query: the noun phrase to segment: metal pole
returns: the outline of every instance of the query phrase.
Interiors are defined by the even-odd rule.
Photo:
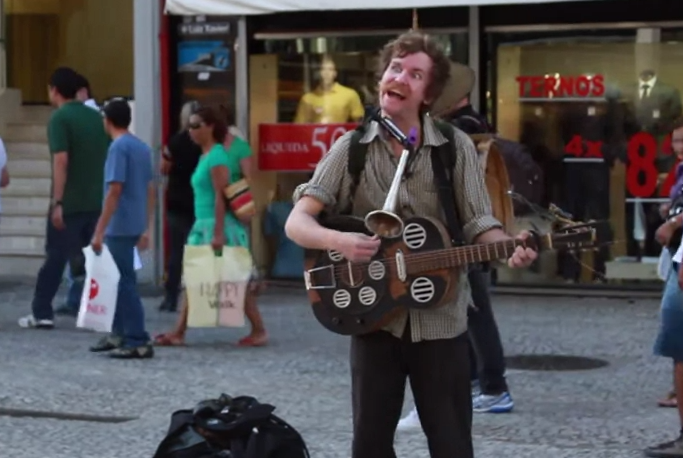
[[[468,46],[469,50],[468,55],[469,66],[473,69],[476,75],[473,89],[470,95],[470,102],[476,111],[480,111],[480,53],[480,14],[478,6],[469,6],[469,13],[468,38]]]
[[[238,32],[236,46],[236,56],[235,60],[236,64],[236,96],[235,101],[236,105],[235,109],[237,126],[241,132],[243,132],[246,138],[250,138],[249,125],[249,97],[248,68],[249,64],[247,44],[248,43],[246,17],[242,15],[238,20]]]
[[[140,281],[146,283],[153,283],[156,287],[160,283],[163,270],[163,241],[161,220],[163,200],[162,182],[158,175],[160,158],[161,136],[161,100],[160,89],[161,75],[158,38],[160,31],[161,5],[159,1],[141,0],[134,0],[133,32],[134,36],[134,130],[135,134],[150,146],[153,150],[152,160],[155,173],[155,182],[157,186],[157,207],[155,212],[154,237],[151,253],[142,255],[143,259],[143,268],[140,272]]]

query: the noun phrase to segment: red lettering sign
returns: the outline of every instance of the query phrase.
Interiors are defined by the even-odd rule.
[[[570,141],[565,145],[564,152],[568,155],[580,158],[595,158],[599,159],[603,158],[602,149],[603,141],[589,141],[585,140],[579,135],[574,135]]]
[[[627,150],[628,162],[626,179],[628,192],[634,197],[648,198],[653,197],[656,192],[659,181],[659,172],[656,166],[657,153],[659,149],[657,141],[651,133],[640,132],[632,137],[629,141]],[[674,165],[669,171],[661,185],[658,197],[668,197],[672,186],[675,182],[675,171],[680,160],[677,159]],[[663,140],[661,147],[662,152],[666,154],[672,154],[671,141],[670,135]]]
[[[105,306],[88,303],[87,306],[87,312],[92,314],[99,315],[104,315],[107,313],[106,308]]]
[[[519,76],[516,78],[519,88],[519,96],[526,98],[574,97],[582,97],[586,98],[595,97],[601,97],[605,94],[604,75],[584,76],[559,76],[547,75],[535,76],[531,76]]]
[[[259,124],[259,148],[258,161],[260,170],[273,171],[312,171],[323,156],[330,148],[333,143],[348,131],[357,128],[357,123],[329,124],[307,124],[280,123],[276,124]]]
[[[628,142],[627,157],[628,161],[626,171],[626,185],[628,193],[634,197],[646,198],[659,197],[668,197],[672,186],[675,182],[675,171],[680,160],[676,161],[659,188],[659,194],[655,195],[660,182],[658,170],[656,166],[657,152],[659,148],[656,140],[650,133],[640,132],[632,137]],[[564,148],[565,154],[576,158],[603,158],[602,151],[603,141],[587,141],[579,135],[574,135]],[[666,154],[673,154],[670,135],[662,141],[661,150]]]

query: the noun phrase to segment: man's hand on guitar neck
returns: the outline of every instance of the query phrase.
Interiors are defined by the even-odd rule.
[[[538,257],[538,253],[534,250],[530,248],[521,246],[517,246],[513,254],[507,261],[507,265],[511,268],[522,268],[530,266]],[[481,244],[494,243],[513,239],[512,237],[499,228],[495,228],[482,233],[475,238],[475,243]],[[525,240],[531,236],[530,231],[521,231],[514,239],[519,240]]]
[[[521,246],[517,246],[512,256],[507,261],[508,266],[512,268],[522,268],[530,266],[538,257],[538,253],[534,250],[530,248]],[[531,236],[530,232],[526,231],[522,231],[514,238],[518,240],[525,240]]]

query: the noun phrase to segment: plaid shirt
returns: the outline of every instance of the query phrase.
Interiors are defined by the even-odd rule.
[[[457,152],[453,176],[456,203],[463,226],[466,241],[470,243],[480,234],[494,228],[502,228],[501,224],[492,216],[491,206],[477,152],[470,138],[460,130],[454,129],[453,144]],[[423,143],[411,166],[412,176],[402,182],[398,194],[397,212],[403,219],[413,216],[432,217],[446,224],[431,166],[431,149],[448,141],[438,130],[429,116],[423,118]],[[458,276],[458,290],[453,301],[440,307],[428,310],[409,310],[401,314],[383,329],[400,338],[403,334],[409,317],[412,342],[453,338],[467,331],[467,310],[471,297],[466,272],[462,271],[453,273]],[[381,131],[379,124],[373,121],[360,141],[369,144],[366,162],[353,202],[352,214],[363,218],[368,212],[382,208],[398,164],[398,160]],[[337,141],[319,163],[311,180],[297,187],[293,197],[295,202],[303,196],[310,196],[323,203],[327,211],[334,214],[348,207],[351,200],[350,192],[352,179],[347,170],[351,131]]]

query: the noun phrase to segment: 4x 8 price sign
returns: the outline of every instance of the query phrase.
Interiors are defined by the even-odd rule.
[[[651,133],[641,132],[634,135],[628,142],[627,151],[626,185],[628,193],[634,197],[646,198],[657,197],[668,197],[675,180],[675,170],[680,160],[676,158],[676,163],[668,172],[657,193],[657,188],[660,182],[660,174],[657,168],[657,155],[660,150],[665,154],[669,155],[673,154],[671,139],[671,135],[666,136],[660,144]],[[567,156],[588,159],[597,159],[604,158],[602,153],[603,141],[589,141],[584,139],[579,135],[574,135],[570,141],[565,145],[564,151]]]

